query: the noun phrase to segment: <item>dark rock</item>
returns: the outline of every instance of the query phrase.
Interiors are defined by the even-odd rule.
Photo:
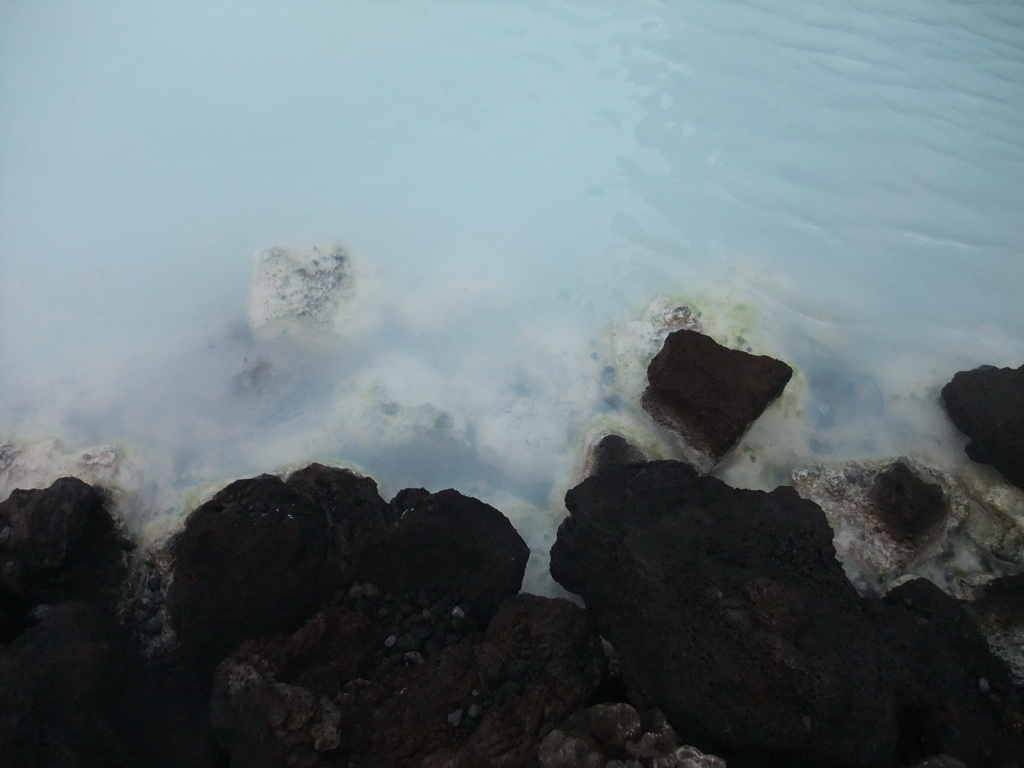
[[[605,434],[594,444],[588,448],[581,475],[581,479],[603,471],[609,468],[626,464],[643,462],[651,460],[641,449],[628,442],[625,438],[615,434]]]
[[[966,607],[985,636],[992,651],[1009,666],[1017,684],[1024,690],[1024,573],[996,579],[981,588]]]
[[[598,687],[603,676],[603,658],[599,640],[586,613],[568,602],[523,595],[511,599],[492,620],[485,633],[415,664],[375,664],[374,653],[383,641],[383,633],[370,619],[341,606],[320,612],[296,635],[247,641],[217,668],[212,708],[214,726],[230,753],[233,767],[259,766],[358,765],[364,768],[435,765],[463,768],[528,765],[534,757],[541,737],[556,723],[583,705]],[[506,689],[503,677],[491,682],[485,672],[519,653],[525,642],[536,653],[515,692]]]
[[[893,538],[899,541],[915,541],[930,534],[943,523],[948,512],[948,506],[942,489],[939,485],[924,481],[910,469],[905,461],[898,461],[875,477],[873,499],[880,514],[881,521]]]
[[[731,766],[891,766],[896,740],[893,697],[887,687],[875,632],[835,557],[830,529],[820,508],[784,487],[770,493],[733,489],[677,461],[620,467],[589,478],[566,495],[570,517],[563,522],[551,554],[551,573],[560,584],[583,597],[601,632],[619,652],[623,669],[637,696],[658,705],[684,742],[726,758]]]
[[[877,617],[877,625],[892,655],[891,687],[897,698],[897,716],[900,726],[899,765],[907,765],[941,753],[969,764],[1007,767],[1024,766],[1024,711],[1006,665],[991,654],[985,640],[961,605],[926,579],[911,580],[888,592],[881,604],[869,603]]]
[[[77,478],[67,477],[57,480],[46,490],[15,490],[6,501],[0,503],[0,531],[7,532],[0,547],[0,598],[12,625],[21,625],[26,614],[36,605],[69,601],[85,602],[113,610],[123,593],[127,574],[126,551],[131,546],[119,532],[106,509],[101,492]]]
[[[662,349],[652,360],[648,368],[648,386],[642,397],[643,406],[659,423],[680,434],[695,454],[691,460],[702,472],[710,471],[737,442],[770,402],[781,394],[792,375],[792,369],[784,363],[774,359],[724,347],[709,337],[691,330],[678,330],[668,336]]]
[[[505,516],[491,506],[453,490],[445,490],[428,496],[416,495],[414,505],[407,509],[396,527],[381,545],[368,551],[357,567],[357,578],[377,584],[383,591],[414,590],[416,601],[424,607],[431,605],[433,601],[428,593],[457,593],[465,600],[460,604],[465,612],[468,600],[475,606],[475,618],[482,626],[504,600],[519,592],[529,553],[528,547]]]
[[[222,754],[215,748],[206,718],[207,704],[160,670],[146,668],[134,654],[114,621],[96,608],[80,603],[66,603],[50,607],[38,625],[30,628],[0,650],[0,762],[21,768],[49,768],[59,766],[142,768],[148,766],[211,768],[224,765]]]
[[[286,482],[269,475],[233,482],[190,514],[183,530],[169,545],[175,568],[167,599],[171,623],[176,631],[185,657],[202,669],[210,670],[231,648],[244,639],[293,629],[317,610],[349,576],[350,565],[363,549],[382,540],[387,531],[387,504],[377,495],[373,481],[344,469],[334,469],[315,464],[293,474]]]
[[[1024,365],[1016,369],[983,366],[973,370],[957,372],[951,381],[944,386],[941,393],[945,408],[954,425],[969,438],[964,450],[972,460],[993,466],[1015,485],[1024,489]]]

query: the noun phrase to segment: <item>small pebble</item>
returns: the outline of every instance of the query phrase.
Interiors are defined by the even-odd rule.
[[[471,695],[475,698],[479,697],[481,693],[480,689],[473,688],[471,692]]]
[[[986,678],[982,677],[983,678],[979,678],[978,685],[979,689],[981,693],[986,694],[992,689],[989,682]]]
[[[407,652],[404,657],[406,662],[412,664],[421,665],[425,662],[425,658],[422,654],[418,652],[413,651],[411,652]]]
[[[363,585],[364,596],[368,598],[375,599],[380,597],[381,593],[379,587],[373,584],[367,584]]]
[[[479,718],[482,714],[483,710],[481,706],[475,703],[468,708],[467,713],[470,718],[474,719]]]
[[[455,619],[465,619],[465,614],[463,610],[460,606],[457,605],[452,609],[451,614]]]
[[[13,528],[10,526],[4,526],[0,531],[0,546],[4,545],[11,537],[13,533]]]
[[[447,719],[448,723],[453,727],[457,727],[461,723],[463,715],[463,710],[459,708],[448,714]]]
[[[397,643],[398,639],[397,635],[392,634],[387,637],[384,643],[385,647],[389,648],[393,647]]]
[[[430,610],[425,608],[421,611],[421,615],[424,620],[430,620],[433,616]]]
[[[352,585],[349,590],[348,594],[349,598],[353,599],[362,598],[365,594],[365,589],[363,585],[358,583]]]

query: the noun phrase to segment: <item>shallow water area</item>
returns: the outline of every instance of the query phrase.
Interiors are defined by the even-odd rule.
[[[512,517],[538,555],[547,550],[589,434],[617,428],[665,456],[674,448],[635,405],[660,334],[645,311],[661,295],[666,306],[689,305],[720,342],[787,360],[798,375],[719,471],[731,483],[771,488],[800,462],[908,453],[945,468],[961,463],[961,442],[936,403],[938,389],[959,368],[1024,363],[1024,5],[849,0],[817,9],[762,2],[515,2],[179,3],[15,1],[0,8],[0,439],[18,446],[23,464],[0,472],[5,485],[48,482],[35,461],[70,467],[83,450],[113,444],[132,489],[132,524],[155,537],[207,492],[233,478],[319,460],[354,465],[377,479],[386,498],[404,486],[450,487],[481,497]],[[301,248],[340,242],[362,263],[360,310],[334,329],[266,339],[253,331],[246,312],[254,252],[277,244]]]

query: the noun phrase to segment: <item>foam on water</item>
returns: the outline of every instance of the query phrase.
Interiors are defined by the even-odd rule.
[[[0,436],[21,446],[21,471],[7,465],[4,485],[47,480],[26,468],[32,456],[72,469],[89,447],[115,444],[135,486],[133,524],[161,531],[204,493],[233,477],[321,459],[359,466],[392,493],[405,485],[454,486],[490,501],[515,519],[539,553],[548,543],[589,434],[616,427],[668,456],[673,448],[635,406],[644,367],[662,332],[640,319],[656,297],[700,309],[705,327],[721,341],[786,359],[798,372],[786,395],[754,428],[721,471],[730,482],[770,487],[798,462],[909,453],[946,467],[960,462],[959,440],[936,404],[937,388],[961,367],[1024,362],[1024,6],[1014,3],[965,4],[951,0],[852,0],[807,8],[755,0],[623,3],[579,2],[234,3],[19,0],[0,7]],[[270,338],[253,333],[245,317],[253,253],[272,245],[321,246],[338,241],[372,269],[374,286],[345,334]]]

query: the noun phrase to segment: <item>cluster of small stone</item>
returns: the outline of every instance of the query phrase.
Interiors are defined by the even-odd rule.
[[[355,583],[341,593],[340,603],[363,614],[384,630],[385,640],[373,655],[374,664],[385,669],[401,665],[417,667],[444,648],[461,642],[468,633],[478,628],[472,617],[473,605],[450,594],[439,594],[429,589],[401,590],[384,593],[374,584]]]

